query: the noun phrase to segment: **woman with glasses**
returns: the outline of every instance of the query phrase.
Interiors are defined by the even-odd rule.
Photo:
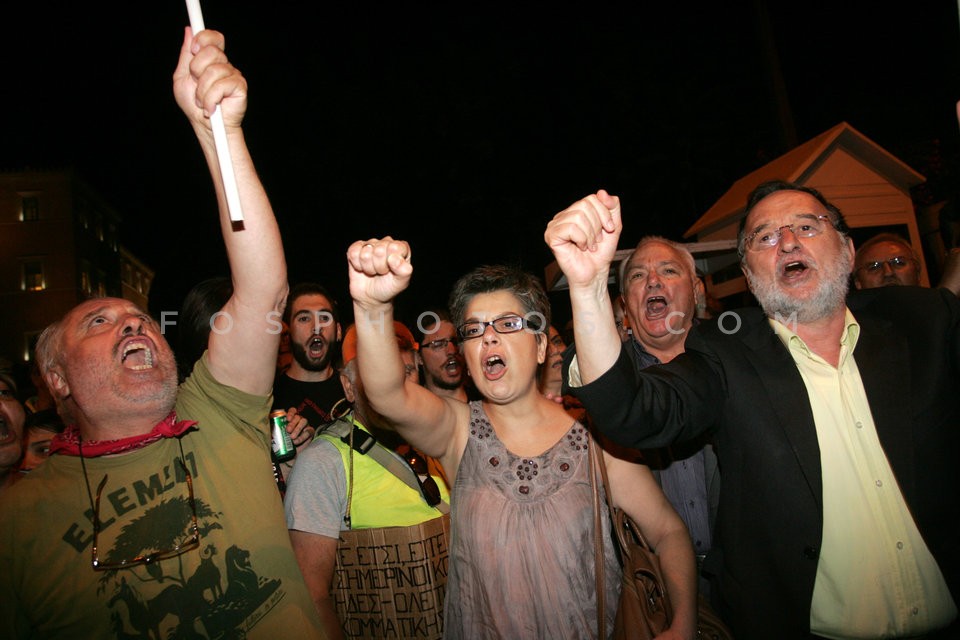
[[[383,329],[393,321],[393,298],[408,287],[413,268],[407,243],[388,238],[353,243],[347,254],[357,330],[360,375],[375,409],[394,424],[399,433],[424,454],[439,457],[452,482],[452,539],[444,619],[446,638],[595,638],[598,632],[593,493],[589,466],[587,429],[538,390],[538,369],[547,357],[550,310],[546,293],[537,278],[511,267],[482,266],[458,280],[448,303],[468,372],[483,399],[466,404],[437,396],[421,386],[403,383],[395,341]],[[694,558],[688,533],[646,468],[605,455],[614,505],[622,507],[637,523],[660,556],[675,614],[670,632],[660,637],[691,638],[696,634]],[[608,517],[603,517],[604,628],[613,629],[620,572],[610,536]]]

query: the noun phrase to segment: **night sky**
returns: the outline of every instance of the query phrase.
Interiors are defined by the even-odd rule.
[[[540,275],[551,257],[541,238],[547,221],[567,204],[602,187],[622,196],[627,221],[621,247],[650,232],[678,239],[737,178],[844,120],[921,172],[932,175],[923,197],[935,197],[951,174],[960,142],[954,103],[960,98],[960,26],[956,3],[793,2],[764,4],[763,0],[662,6],[646,3],[584,9],[517,9],[518,3],[412,3],[385,8],[371,3],[202,1],[206,26],[226,33],[228,55],[249,81],[251,102],[244,125],[252,154],[274,206],[284,238],[291,281],[320,280],[347,303],[345,250],[353,240],[388,234],[411,241],[415,270],[412,288],[398,301],[404,319],[444,299],[456,277],[481,263],[514,262]],[[59,3],[33,1],[7,7],[1,53],[8,69],[1,109],[0,170],[72,167],[123,215],[122,242],[156,271],[151,310],[175,310],[192,283],[227,270],[210,185],[198,146],[172,98],[171,81],[187,13],[182,1]],[[775,51],[788,103],[776,103],[770,51]],[[797,136],[793,141],[777,116],[786,106]]]

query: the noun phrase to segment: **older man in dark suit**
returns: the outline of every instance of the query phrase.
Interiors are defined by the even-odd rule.
[[[621,229],[620,200],[601,190],[556,215],[544,234],[570,284],[577,352],[567,356],[568,382],[603,432],[620,445],[654,448],[713,431],[723,474],[716,543],[706,563],[719,576],[718,605],[739,638],[798,638],[955,637],[960,571],[953,519],[958,506],[960,423],[960,306],[952,294],[907,286],[858,292],[846,298],[855,253],[840,212],[813,189],[780,181],[762,184],[751,194],[739,240],[742,268],[761,308],[730,312],[691,330],[684,353],[667,364],[637,372],[621,346],[606,288],[607,275]]]

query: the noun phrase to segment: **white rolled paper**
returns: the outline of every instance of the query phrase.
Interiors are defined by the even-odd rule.
[[[218,105],[210,117],[221,176],[225,192],[229,214],[232,221],[243,221],[243,216],[239,193],[228,144],[222,113]],[[195,35],[205,28],[199,0],[185,0],[192,30]]]

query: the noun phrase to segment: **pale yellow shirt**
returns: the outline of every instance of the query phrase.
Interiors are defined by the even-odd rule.
[[[823,536],[810,614],[811,633],[834,639],[908,637],[946,626],[958,612],[938,566],[917,529],[879,441],[853,351],[861,329],[848,309],[837,369],[809,349],[802,339],[781,323],[771,319],[770,324],[795,361],[806,386],[814,418],[820,451],[823,494]]]

